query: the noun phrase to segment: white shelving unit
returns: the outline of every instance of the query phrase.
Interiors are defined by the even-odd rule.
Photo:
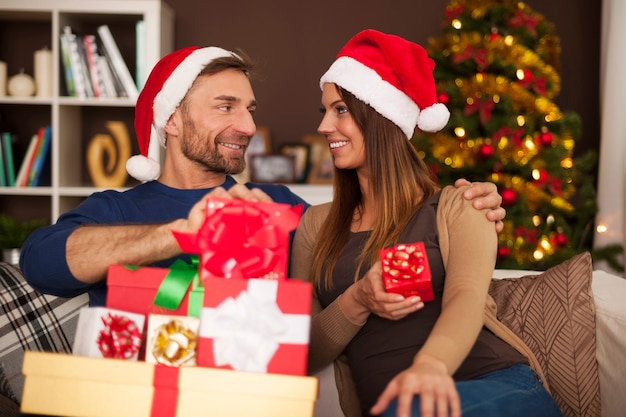
[[[0,41],[0,60],[7,61],[2,55],[12,55],[10,48],[22,48],[22,55],[33,56],[35,50],[47,45],[52,51],[53,67],[53,93],[51,98],[30,97],[24,98],[0,97],[0,114],[4,119],[4,125],[17,126],[20,133],[20,148],[25,149],[28,142],[39,126],[52,124],[51,171],[51,185],[43,187],[0,187],[0,211],[30,209],[48,216],[51,222],[55,222],[60,214],[78,205],[85,197],[98,190],[90,182],[85,161],[87,145],[94,133],[108,133],[104,123],[108,120],[122,120],[126,122],[134,148],[136,144],[133,122],[135,99],[117,98],[113,99],[62,97],[62,78],[60,60],[59,36],[65,24],[82,33],[97,33],[97,26],[104,24],[109,25],[129,67],[134,69],[136,60],[135,27],[137,21],[144,20],[146,30],[146,68],[151,69],[160,57],[173,50],[174,13],[170,6],[160,0],[26,0],[12,1],[0,0],[0,36],[15,35],[10,44],[5,41]],[[15,160],[18,167],[22,160]]]

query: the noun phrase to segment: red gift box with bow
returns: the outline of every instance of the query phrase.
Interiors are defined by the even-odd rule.
[[[423,242],[417,242],[408,244],[397,244],[393,247],[384,249],[379,252],[382,265],[384,286],[387,292],[400,294],[406,297],[415,295],[420,296],[423,302],[432,301],[434,298],[431,273]]]
[[[199,255],[200,259],[199,271],[201,281],[210,278],[248,278],[287,279],[290,234],[297,226],[302,213],[303,205],[294,207],[288,204],[246,201],[238,199],[209,198],[207,202],[205,220],[197,233],[173,232],[182,250],[187,253]]]

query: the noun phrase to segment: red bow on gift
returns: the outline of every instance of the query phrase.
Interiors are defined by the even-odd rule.
[[[104,358],[110,358],[127,359],[132,358],[139,349],[142,340],[140,331],[135,323],[130,319],[124,316],[109,313],[101,319],[105,327],[100,333],[97,343],[100,350]]]
[[[252,202],[235,199],[220,199],[214,198],[208,200],[205,221],[196,234],[173,232],[182,250],[188,253],[200,255],[200,280],[210,277],[237,278],[264,278],[281,279],[286,278],[286,272],[289,243],[289,233],[297,227],[302,211],[302,204],[294,207],[287,204]]]

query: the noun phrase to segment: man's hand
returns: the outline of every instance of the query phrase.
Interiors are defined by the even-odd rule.
[[[464,198],[471,201],[474,208],[479,209],[488,208],[491,210],[487,212],[487,219],[495,223],[496,230],[499,234],[503,229],[504,225],[502,221],[506,215],[506,210],[501,206],[502,198],[499,194],[496,185],[490,182],[477,182],[471,183],[465,179],[459,179],[454,183],[455,187],[467,185],[471,187],[464,192]]]
[[[234,198],[244,200],[258,202],[271,202],[274,200],[261,190],[256,188],[250,189],[241,184],[236,184],[227,190],[222,187],[217,187],[207,194],[198,202],[191,209],[185,223],[177,225],[180,228],[175,230],[190,232],[195,232],[203,225],[206,215],[207,200],[211,198],[221,198],[230,199]]]

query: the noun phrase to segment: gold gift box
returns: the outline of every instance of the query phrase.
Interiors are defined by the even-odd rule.
[[[29,351],[24,356],[23,370],[25,381],[21,406],[22,413],[65,416],[96,417],[117,417],[121,416],[150,417],[152,409],[154,365],[145,362],[141,362],[83,357],[66,354]],[[175,417],[190,416],[233,417],[274,417],[313,416],[314,404],[318,397],[318,379],[314,377],[253,373],[202,367],[181,367],[178,382],[178,399]]]

